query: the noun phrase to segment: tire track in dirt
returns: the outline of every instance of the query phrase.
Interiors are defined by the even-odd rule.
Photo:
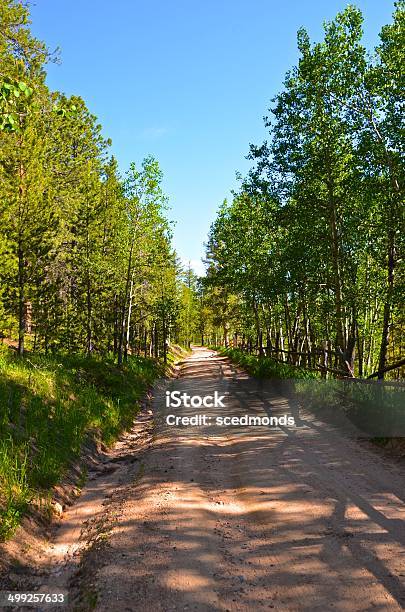
[[[402,610],[405,603],[404,469],[369,451],[365,446],[343,436],[294,405],[270,384],[265,388],[227,360],[206,349],[194,348],[192,355],[181,364],[177,378],[159,382],[154,389],[153,424],[148,406],[136,419],[132,428],[94,469],[78,503],[67,510],[49,554],[26,581],[35,590],[69,590],[70,600],[66,610],[108,612],[113,610],[141,612],[179,610],[215,611],[286,610],[323,611]],[[177,389],[200,395],[225,394],[225,408],[203,409],[208,416],[226,416],[294,414],[299,419],[297,428],[258,426],[221,427],[214,424],[203,427],[170,427],[166,423],[165,391]],[[176,415],[189,416],[202,411],[184,407],[175,411]]]
[[[402,610],[404,603],[404,579],[405,573],[403,469],[388,463],[352,440],[343,438],[307,415],[301,415],[301,426],[292,432],[263,426],[230,428],[206,427],[168,427],[165,423],[164,395],[167,385],[163,384],[155,393],[154,409],[156,422],[155,441],[145,457],[143,477],[126,488],[119,519],[112,528],[107,544],[97,554],[97,573],[92,575],[91,587],[97,595],[96,610],[265,610]],[[289,402],[274,391],[263,402],[256,383],[226,360],[205,349],[194,349],[192,356],[183,363],[177,380],[171,383],[171,387],[228,394],[224,413],[231,415],[264,413],[269,401],[274,412],[289,412]],[[183,408],[175,413],[192,416],[196,409]],[[217,410],[205,409],[214,417]]]

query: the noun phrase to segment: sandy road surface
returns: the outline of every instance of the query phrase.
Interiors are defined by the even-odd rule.
[[[163,386],[155,401],[156,424],[154,444],[144,457],[143,475],[127,488],[119,517],[106,546],[98,552],[92,579],[98,593],[96,609],[101,611],[214,610],[401,610],[405,605],[405,584],[404,472],[351,440],[344,439],[304,416],[295,432],[263,426],[247,427],[168,427],[165,422]],[[255,383],[228,362],[205,349],[194,349],[192,356],[182,364],[179,379],[172,382],[171,389],[187,388],[212,392],[216,389],[227,394],[226,409],[204,409],[205,414],[263,414],[270,403],[273,414],[288,412],[288,402],[274,392],[263,402]],[[170,411],[187,416],[199,412],[192,408],[183,408]]]

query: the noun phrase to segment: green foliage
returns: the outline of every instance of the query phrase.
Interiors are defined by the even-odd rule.
[[[82,98],[48,90],[44,65],[52,58],[44,44],[33,37],[29,25],[29,7],[16,0],[0,0],[0,335],[7,340],[0,355],[0,537],[11,535],[28,505],[58,481],[89,435],[96,431],[108,445],[131,423],[143,393],[162,369],[161,360],[170,361],[169,341],[177,328],[181,294],[170,224],[166,217],[167,199],[162,190],[162,173],[156,158],[146,156],[139,169],[133,162],[125,177],[121,177],[116,160],[109,153],[110,140],[102,137],[101,127]],[[7,344],[17,348],[18,356],[13,355]]]
[[[122,430],[129,427],[139,407],[139,401],[157,376],[162,374],[162,369],[153,360],[137,357],[130,357],[126,365],[119,369],[112,360],[102,360],[92,357],[59,355],[52,357],[30,355],[29,360],[22,361],[4,348],[0,353],[0,486],[1,534],[10,535],[30,501],[43,494],[60,479],[72,459],[78,455],[87,436],[96,434],[107,444],[111,444]]]
[[[0,540],[6,538],[13,533],[18,525],[23,514],[32,498],[32,491],[29,485],[27,472],[28,458],[28,445],[20,441],[15,441],[11,432],[7,438],[2,439],[0,445],[0,492],[1,497],[0,512]],[[5,415],[3,413],[2,421]]]
[[[51,92],[45,84],[45,63],[51,58],[44,44],[34,38],[30,32],[28,7],[15,0],[0,0],[0,13],[2,28],[0,35],[0,225],[0,333],[18,341],[18,354],[23,355],[27,344],[33,349],[47,354],[63,351],[102,355],[113,353],[120,365],[131,354],[166,355],[168,342],[177,327],[176,315],[181,298],[176,276],[178,271],[171,242],[171,227],[166,217],[167,199],[162,190],[162,173],[157,160],[150,156],[146,157],[139,168],[133,162],[124,178],[120,175],[116,160],[109,156],[110,141],[102,137],[100,125],[79,96],[67,97],[59,92]]]
[[[20,131],[19,124],[19,98],[22,97],[28,99],[32,96],[33,92],[32,88],[22,81],[3,81],[0,85],[0,130],[4,130],[9,132],[16,131]]]
[[[294,367],[285,363],[280,363],[269,357],[261,357],[245,353],[244,351],[238,349],[224,348],[220,348],[219,353],[230,358],[235,363],[245,369],[248,373],[257,378],[297,379],[313,379],[318,377],[316,373],[298,367]]]
[[[207,249],[208,270],[205,285],[205,302],[212,314],[205,313],[211,342],[238,345],[253,353],[271,352],[293,365],[321,366],[327,349],[329,372],[363,376],[377,371],[382,378],[386,362],[398,362],[403,352],[403,312],[404,286],[403,265],[404,138],[405,134],[403,107],[404,2],[397,2],[392,24],[382,27],[381,42],[371,60],[362,44],[362,14],[351,5],[324,26],[324,39],[312,44],[305,30],[298,31],[299,63],[287,73],[283,89],[274,99],[265,122],[271,138],[260,146],[251,145],[250,157],[254,165],[231,202],[222,204],[211,228]]]

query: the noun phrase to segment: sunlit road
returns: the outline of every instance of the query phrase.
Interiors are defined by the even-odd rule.
[[[146,455],[142,477],[131,486],[120,520],[112,532],[102,565],[97,574],[98,610],[281,610],[401,610],[405,604],[404,472],[353,440],[342,438],[303,413],[296,428],[277,428],[266,425],[226,427],[214,424],[217,416],[266,415],[270,405],[272,415],[295,414],[287,400],[273,391],[261,392],[258,383],[236,369],[226,360],[205,349],[195,348],[191,357],[183,363],[178,379],[171,382],[167,389],[211,395],[216,391],[226,396],[225,408],[165,408],[165,386],[157,388],[154,408],[156,423],[154,443]],[[210,425],[199,427],[166,425],[166,414],[189,416],[203,412],[212,419]]]

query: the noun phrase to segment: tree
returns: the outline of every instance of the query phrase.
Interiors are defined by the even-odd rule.
[[[207,248],[207,282],[224,296],[233,293],[239,300],[237,321],[230,323],[229,317],[222,323],[237,334],[242,330],[261,355],[267,352],[296,365],[327,368],[348,375],[371,373],[376,366],[383,375],[389,347],[394,361],[399,355],[403,321],[400,306],[403,277],[399,268],[403,219],[403,113],[403,34],[404,2],[397,2],[393,23],[383,28],[375,57],[369,58],[362,43],[362,14],[351,5],[325,26],[324,39],[312,44],[305,29],[298,31],[299,63],[287,73],[283,89],[275,98],[265,123],[270,132],[270,139],[259,146],[251,145],[249,158],[255,163],[230,203],[222,206],[212,227]],[[264,329],[267,337],[266,348],[262,341]],[[323,355],[323,365],[319,363],[319,355]]]

